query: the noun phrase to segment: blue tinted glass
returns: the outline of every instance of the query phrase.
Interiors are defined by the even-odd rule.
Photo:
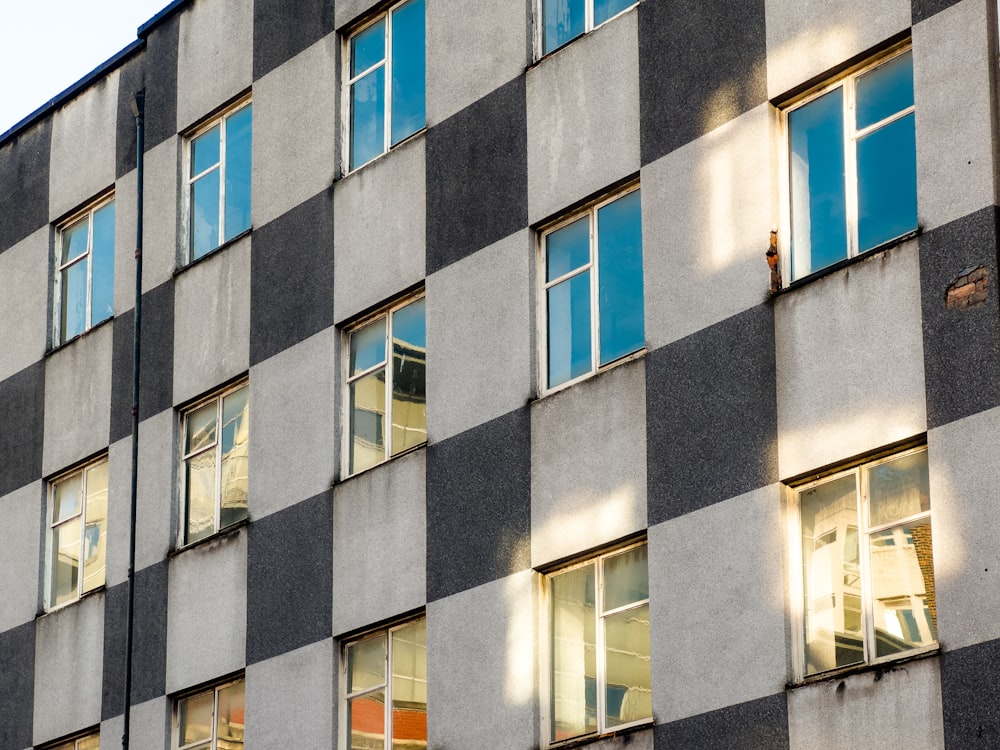
[[[86,295],[88,266],[87,259],[82,259],[62,272],[61,297],[61,337],[64,342],[86,330]]]
[[[385,361],[386,349],[386,319],[383,317],[350,334],[350,358],[349,367],[351,377]]]
[[[597,217],[598,249],[598,305],[600,330],[599,341],[600,364],[604,364],[644,347],[644,323],[641,216],[640,194],[637,190],[599,209]]]
[[[425,37],[424,0],[411,0],[394,11],[392,18],[392,41],[391,143],[395,144],[424,127],[425,123]]]
[[[917,228],[917,204],[914,117],[912,113],[867,135],[857,142],[859,219],[859,251],[865,251]]]
[[[95,212],[93,218],[91,326],[111,317],[113,313],[115,206],[113,202]]]
[[[543,37],[543,54],[547,54],[585,32],[585,0],[544,0],[543,13],[544,20]]]
[[[548,387],[553,387],[591,371],[590,275],[589,270],[551,287],[547,293],[548,313]]]
[[[62,231],[62,243],[61,264],[64,264],[86,253],[87,249],[89,226],[88,218],[84,218],[71,227]]]
[[[220,157],[220,129],[218,125],[193,140],[191,146],[191,154],[192,164],[190,177],[194,177],[200,174],[205,170],[219,163]]]
[[[250,227],[251,166],[252,136],[252,106],[248,105],[228,118],[226,122],[226,167],[224,240],[228,240]]]
[[[426,348],[425,303],[424,299],[420,299],[409,304],[393,313],[392,331],[394,340],[403,342],[408,345],[419,348]]]
[[[191,185],[191,226],[192,260],[197,259],[219,245],[219,169],[207,174]]]
[[[351,79],[384,59],[385,53],[385,20],[384,18],[351,38]]]
[[[384,151],[384,88],[385,68],[381,66],[352,85],[351,120],[351,151],[350,168],[353,169],[371,160]]]
[[[546,281],[551,281],[564,275],[588,263],[590,259],[590,225],[588,216],[584,216],[577,220],[548,234],[545,239],[546,253]]]
[[[605,22],[613,16],[619,13],[634,4],[637,0],[594,0],[594,22],[595,26]]]
[[[797,279],[847,257],[844,139],[843,122],[843,90],[839,88],[791,112],[789,116],[791,149],[790,158],[792,246],[792,277]]]
[[[856,84],[856,126],[859,130],[878,122],[914,104],[912,61],[912,53],[907,51],[859,77]]]

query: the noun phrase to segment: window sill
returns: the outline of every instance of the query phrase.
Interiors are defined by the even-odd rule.
[[[575,748],[584,747],[649,730],[654,727],[654,720],[651,716],[649,719],[601,734],[594,734],[562,741],[549,743],[546,747],[550,750],[571,750]]]
[[[196,259],[189,262],[175,269],[172,277],[176,277],[189,269],[202,263],[218,254],[236,244],[246,237],[251,235],[253,231],[253,226],[241,232],[225,242]]]
[[[45,353],[45,357],[51,356],[75,343],[75,342],[86,337],[93,332],[111,323],[116,317],[112,315],[66,341],[51,348]]]
[[[860,674],[873,673],[875,681],[879,681],[884,673],[895,670],[900,666],[911,662],[940,656],[941,651],[939,643],[921,650],[917,650],[894,659],[875,663],[860,664],[805,677],[798,681],[786,684],[786,690],[792,690]]]
[[[397,143],[393,145],[368,161],[348,171],[344,171],[336,182],[346,179],[385,159],[388,155],[401,149],[427,132],[427,127],[426,125]]]
[[[334,482],[334,486],[342,484],[392,463],[401,459],[404,457],[425,449],[428,446],[426,440],[425,442],[407,449],[373,465],[342,477]]]
[[[36,614],[36,620],[55,614],[68,609],[93,596],[105,592],[107,588],[106,584],[102,584],[72,600],[51,608],[46,609]]]
[[[214,542],[223,541],[231,537],[235,537],[239,535],[242,529],[248,526],[250,522],[250,518],[245,518],[231,525],[229,525],[206,537],[185,545],[177,547],[169,552],[167,558],[171,559],[189,550],[208,545]]]
[[[649,350],[645,347],[617,359],[592,371],[550,389],[541,389],[539,394],[531,403],[543,400],[611,371],[623,365],[645,358]]]

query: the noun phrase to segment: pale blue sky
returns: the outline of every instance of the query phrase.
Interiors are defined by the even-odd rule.
[[[3,18],[0,24],[0,133],[4,132],[136,39],[136,29],[169,4],[171,0],[0,0]]]

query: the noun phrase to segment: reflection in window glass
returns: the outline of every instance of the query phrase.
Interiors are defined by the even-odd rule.
[[[113,316],[115,204],[112,200],[102,202],[88,211],[85,216],[59,232],[59,260],[57,276],[58,289],[57,342],[63,343]]]
[[[245,682],[240,680],[179,700],[177,706],[177,714],[179,746],[187,750],[241,750],[244,746],[245,718]]]
[[[98,734],[94,734],[72,740],[52,746],[47,746],[48,750],[100,750],[100,738]]]
[[[50,608],[60,606],[104,585],[105,579],[108,498],[108,463],[106,458],[54,481],[50,487],[50,508],[49,555],[47,604]]]

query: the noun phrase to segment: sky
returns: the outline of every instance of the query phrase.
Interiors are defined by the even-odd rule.
[[[0,134],[43,105],[136,39],[136,29],[169,4],[171,0],[0,0],[1,19],[0,24]]]

